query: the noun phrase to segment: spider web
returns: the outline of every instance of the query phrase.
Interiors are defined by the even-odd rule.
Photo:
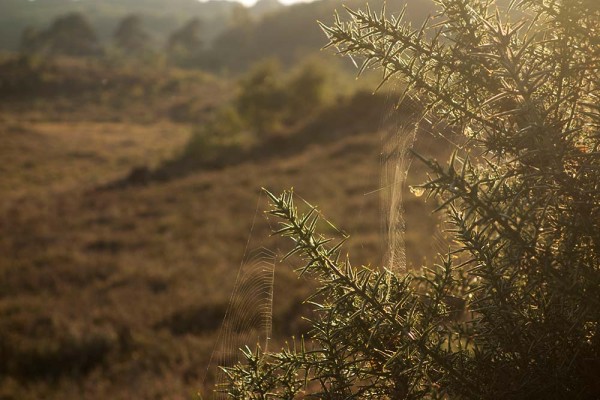
[[[257,217],[263,198],[262,194],[258,197],[257,206],[245,251],[244,257],[239,269],[226,313],[202,385],[210,382],[206,379],[208,374],[213,374],[213,380],[217,390],[227,384],[227,377],[219,367],[230,367],[243,360],[241,349],[247,346],[257,345],[263,350],[267,352],[272,330],[272,318],[274,277],[277,254],[262,245],[251,245],[253,234],[257,219],[268,224],[268,220],[258,219]],[[419,123],[398,108],[397,95],[388,94],[388,112],[383,114],[379,128],[382,133],[382,142],[380,158],[381,168],[380,187],[371,193],[379,192],[381,200],[381,228],[386,250],[383,259],[384,266],[395,274],[404,274],[407,269],[405,241],[406,223],[404,217],[403,198],[407,176],[412,160],[410,150],[414,144]],[[215,392],[210,398],[219,399],[227,399],[225,393]]]
[[[381,223],[385,244],[384,266],[395,274],[401,274],[407,272],[407,261],[405,240],[406,224],[404,216],[403,198],[406,180],[412,159],[410,152],[415,141],[417,128],[414,123],[405,122],[399,126],[393,126],[383,131],[381,159],[381,176],[380,180],[381,194]]]
[[[207,384],[214,384],[215,391],[209,398],[216,399],[227,399],[226,395],[217,391],[226,385],[227,381],[226,375],[221,368],[231,367],[238,363],[243,361],[242,348],[257,346],[267,352],[272,330],[272,318],[273,296],[275,265],[277,257],[276,253],[261,245],[252,246],[253,232],[257,222],[257,217],[263,195],[259,194],[257,206],[247,242],[244,256],[239,268],[233,290],[230,299],[206,372],[202,381],[203,387]],[[211,379],[207,379],[209,375],[213,375]],[[267,222],[262,218],[260,222]]]
[[[418,101],[401,88],[399,82],[394,83],[388,82],[393,86],[387,94],[386,105],[386,111],[382,115],[379,126],[381,134],[380,173],[380,187],[376,190],[380,196],[380,222],[384,253],[382,261],[384,268],[396,275],[406,274],[408,268],[405,238],[406,226],[404,203],[404,194],[407,187],[407,179],[409,170],[413,160],[412,149],[416,140],[417,133],[422,127],[423,117],[419,110]]]

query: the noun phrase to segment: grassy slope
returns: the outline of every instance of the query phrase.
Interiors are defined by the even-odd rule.
[[[0,120],[2,170],[0,184],[3,199],[0,211],[0,328],[0,398],[189,398],[199,387],[250,231],[252,244],[265,245],[284,251],[288,245],[268,238],[268,226],[260,221],[251,232],[260,186],[277,191],[294,186],[296,192],[320,207],[324,214],[353,236],[347,246],[355,264],[371,262],[378,266],[383,251],[380,230],[380,208],[378,190],[381,112],[385,102],[351,104],[339,103],[315,118],[279,147],[216,170],[196,169],[142,186],[101,189],[102,184],[127,175],[136,164],[155,166],[177,154],[189,134],[189,125],[172,121],[170,113],[156,111],[154,120],[90,121],[76,110],[57,115],[48,113],[47,103],[16,112],[4,102]],[[286,324],[297,324],[296,303],[307,295],[308,282],[296,279],[290,268],[279,268],[276,279],[274,327],[276,332],[293,332]],[[413,263],[432,251],[431,236],[435,222],[422,217],[429,213],[419,199],[407,196],[408,248]],[[425,150],[432,142],[425,137],[417,144]],[[434,154],[443,146],[434,144]],[[111,110],[117,114],[128,109]]]

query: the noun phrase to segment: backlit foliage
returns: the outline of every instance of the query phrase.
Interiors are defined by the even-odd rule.
[[[299,272],[316,278],[321,288],[311,299],[316,311],[310,336],[279,352],[246,351],[247,364],[225,370],[232,380],[223,390],[235,399],[300,398],[309,395],[324,399],[414,399],[431,398],[508,399],[595,398],[600,392],[600,196],[599,124],[600,10],[596,0],[516,0],[500,12],[493,1],[469,0],[436,0],[441,13],[418,29],[411,28],[400,16],[349,10],[349,23],[337,18],[332,26],[323,26],[333,48],[363,62],[361,70],[372,66],[384,69],[384,82],[397,76],[405,81],[407,94],[423,102],[430,122],[443,121],[441,135],[462,134],[465,139],[446,165],[417,156],[431,168],[431,178],[420,188],[437,200],[449,223],[455,244],[438,264],[403,276],[365,267],[357,269],[340,256],[339,247],[317,232],[319,216],[311,206],[305,215],[296,209],[291,192],[271,197],[273,215],[283,220],[277,233],[291,238],[295,245],[291,253],[303,256],[307,264]]]

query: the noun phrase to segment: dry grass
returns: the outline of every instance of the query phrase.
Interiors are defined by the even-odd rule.
[[[0,167],[0,191],[14,197],[30,195],[43,196],[57,191],[62,192],[75,188],[92,188],[120,177],[126,170],[138,165],[157,164],[170,157],[183,146],[189,135],[189,126],[163,121],[153,124],[97,122],[21,122],[18,118],[8,117],[0,127],[0,141],[4,144],[0,149],[0,158],[4,161]]]
[[[264,201],[256,208],[261,185],[276,192],[294,186],[296,192],[320,208],[324,214],[351,235],[347,248],[355,263],[380,264],[383,251],[380,230],[379,178],[380,116],[353,115],[334,120],[335,112],[327,113],[328,123],[313,123],[312,127],[336,132],[335,140],[309,142],[294,151],[274,151],[266,158],[247,159],[218,170],[198,169],[165,181],[112,189],[100,189],[106,183],[125,176],[137,165],[156,166],[179,151],[188,137],[189,127],[163,117],[154,123],[79,121],[68,120],[49,122],[13,113],[0,117],[1,160],[0,187],[3,197],[0,215],[0,354],[0,398],[98,398],[189,398],[198,390],[249,234],[253,245],[267,245],[282,252],[287,246],[269,237],[269,226],[261,219],[251,232],[252,218],[265,207]],[[290,267],[279,266],[276,277],[274,331],[288,335],[299,325],[297,303],[306,296],[310,284],[296,278]],[[432,253],[435,221],[427,218],[429,210],[420,200],[407,195],[408,253],[413,264]],[[430,147],[431,142],[421,140],[420,147]]]

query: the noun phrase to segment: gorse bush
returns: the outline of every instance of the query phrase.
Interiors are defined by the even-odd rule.
[[[417,30],[405,25],[402,15],[388,18],[385,12],[349,11],[349,23],[336,18],[334,25],[322,27],[338,52],[363,60],[362,69],[376,65],[384,70],[383,82],[397,76],[405,81],[407,94],[420,98],[430,122],[441,121],[449,132],[466,137],[446,166],[417,155],[431,169],[431,178],[420,187],[428,196],[436,198],[446,216],[454,243],[439,264],[401,276],[384,269],[356,268],[340,255],[340,246],[317,232],[320,217],[312,206],[304,214],[294,205],[292,193],[271,196],[271,214],[282,220],[278,234],[292,238],[294,246],[290,253],[303,256],[307,263],[299,272],[317,278],[320,290],[310,299],[315,308],[310,336],[279,352],[245,351],[247,363],[224,369],[231,380],[221,389],[234,399],[301,398],[305,396],[326,399],[420,399],[424,398],[511,399],[595,399],[600,395],[600,148],[599,123],[600,11],[596,0],[516,0],[501,14],[491,0],[436,0],[441,14]],[[465,303],[467,318],[456,318],[454,304]]]

